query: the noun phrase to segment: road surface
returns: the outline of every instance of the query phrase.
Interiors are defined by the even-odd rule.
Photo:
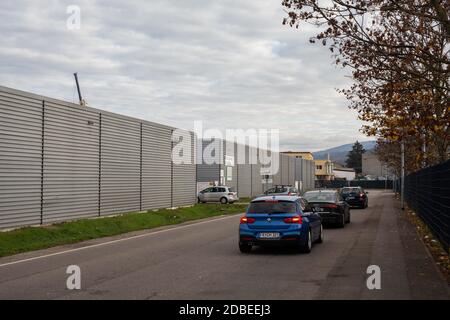
[[[403,219],[391,192],[369,190],[369,208],[351,210],[352,223],[343,229],[325,229],[325,240],[323,244],[316,244],[311,254],[299,254],[291,250],[257,249],[250,255],[240,254],[237,243],[237,229],[240,215],[221,217],[172,227],[146,231],[12,256],[0,259],[0,299],[236,299],[450,299],[449,289],[411,225]],[[66,285],[66,268],[70,265],[78,265],[81,269],[81,290],[67,290]],[[378,265],[381,269],[381,290],[369,290],[366,285],[368,265]]]

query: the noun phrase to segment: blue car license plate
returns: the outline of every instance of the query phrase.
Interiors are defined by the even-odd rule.
[[[258,237],[261,239],[275,239],[280,237],[280,233],[278,232],[261,232]]]

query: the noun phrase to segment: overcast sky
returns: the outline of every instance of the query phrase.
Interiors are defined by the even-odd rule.
[[[90,106],[187,129],[192,129],[194,120],[203,120],[206,128],[278,128],[280,132],[280,146],[282,150],[318,150],[360,140],[370,140],[360,133],[361,122],[357,120],[356,113],[347,108],[348,102],[335,90],[350,85],[347,72],[335,67],[328,50],[320,45],[309,44],[308,39],[314,32],[314,27],[306,27],[301,31],[281,25],[285,14],[280,0],[243,1],[239,0],[180,0],[120,1],[116,0],[74,1],[0,0],[0,85],[11,87],[73,102],[78,102],[72,73],[78,72],[84,97]],[[81,7],[81,29],[69,30],[65,24],[69,16],[66,12],[67,6],[72,4]]]

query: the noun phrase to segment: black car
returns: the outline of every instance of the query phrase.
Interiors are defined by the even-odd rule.
[[[342,198],[340,193],[336,190],[312,190],[314,191],[309,191],[304,194],[303,198],[307,200],[308,204],[310,207],[311,211],[316,212],[320,215],[324,224],[329,223],[335,224],[340,227],[344,227],[346,223],[350,223],[350,211],[349,206]]]
[[[340,192],[343,199],[345,201],[352,207],[367,208],[368,204],[368,195],[367,197],[368,192],[364,191],[365,190],[361,187],[343,187]]]

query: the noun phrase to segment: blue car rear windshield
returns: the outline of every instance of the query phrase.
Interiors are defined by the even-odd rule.
[[[247,213],[268,213],[272,214],[281,213],[295,213],[296,211],[296,206],[295,202],[289,201],[267,202],[269,201],[258,201],[250,203]]]

